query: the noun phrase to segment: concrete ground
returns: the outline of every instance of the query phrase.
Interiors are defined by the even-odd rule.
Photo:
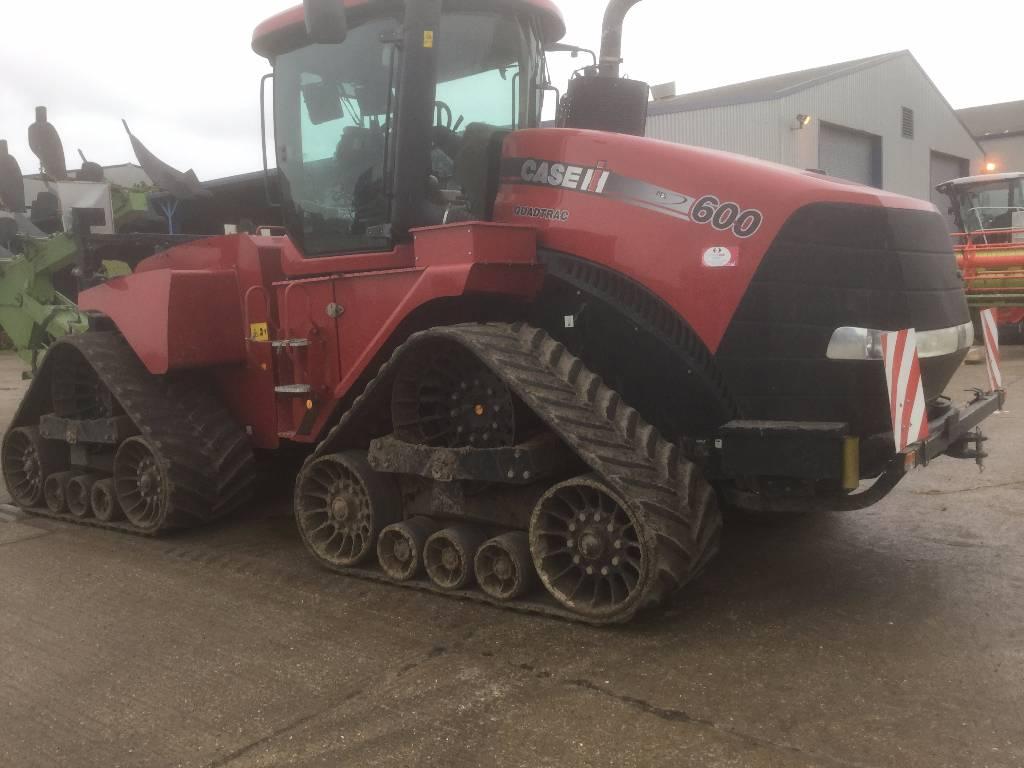
[[[1011,411],[990,419],[992,457],[983,475],[973,464],[945,459],[913,475],[881,505],[865,512],[817,515],[772,528],[738,524],[728,527],[723,552],[705,578],[682,593],[667,613],[623,629],[596,630],[339,577],[318,569],[304,553],[288,516],[288,496],[265,501],[246,516],[204,531],[153,541],[34,519],[0,521],[0,767],[97,766],[530,766],[1024,766],[1024,404],[1024,347],[1006,349]],[[22,388],[16,359],[0,358],[0,421],[7,422]],[[983,382],[984,368],[964,368],[954,390]]]

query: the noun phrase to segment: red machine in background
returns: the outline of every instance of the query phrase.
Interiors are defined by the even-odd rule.
[[[941,394],[966,353],[970,317],[943,219],[930,204],[738,156],[644,139],[647,87],[618,77],[622,20],[636,0],[613,0],[607,11],[600,65],[576,73],[560,105],[559,128],[539,129],[547,83],[545,55],[565,33],[562,18],[548,0],[411,0],[405,3],[312,0],[259,26],[253,47],[274,65],[276,145],[286,236],[200,239],[146,259],[129,275],[81,292],[79,305],[93,314],[93,331],[54,344],[4,440],[3,470],[17,503],[36,512],[149,535],[221,516],[245,504],[254,480],[253,452],[292,443],[314,446],[295,483],[295,522],[308,549],[324,566],[349,573],[599,623],[625,621],[697,576],[717,550],[724,505],[761,513],[863,508],[886,495],[911,467],[944,455],[977,458],[981,439],[975,429],[1002,401],[997,392],[956,408]],[[882,360],[882,331],[916,328],[930,437],[896,452]]]

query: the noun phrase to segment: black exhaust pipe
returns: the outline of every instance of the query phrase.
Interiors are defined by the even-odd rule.
[[[600,74],[605,77],[616,78],[620,77],[620,66],[622,62],[622,34],[625,18],[630,9],[642,0],[611,0],[605,11],[602,32],[602,42],[600,54]]]
[[[562,127],[595,130],[639,136],[645,135],[650,88],[647,83],[620,78],[620,67],[622,60],[622,31],[627,12],[641,0],[611,0],[604,15],[601,51],[596,76],[592,68],[585,69],[582,76],[575,76],[570,81],[560,109],[559,124]]]

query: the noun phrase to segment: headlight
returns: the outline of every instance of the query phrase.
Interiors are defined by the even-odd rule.
[[[843,360],[883,359],[880,331],[863,328],[851,327],[841,327],[834,332],[828,346],[827,355],[828,359]]]
[[[852,327],[840,327],[833,334],[827,350],[827,358],[837,360],[883,360],[881,338],[884,331]],[[948,355],[970,347],[974,341],[974,329],[971,321],[958,326],[921,332],[916,333],[918,356],[923,359]]]

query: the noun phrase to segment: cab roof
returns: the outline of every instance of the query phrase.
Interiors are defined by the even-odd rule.
[[[252,46],[254,51],[260,55],[269,58],[288,50],[301,46],[306,38],[303,6],[299,5],[276,15],[260,24],[254,32]],[[552,0],[478,0],[465,3],[468,8],[510,8],[535,14],[539,21],[544,44],[556,43],[565,35],[566,29],[563,16]],[[381,0],[336,0],[349,11],[365,12],[372,11],[374,6],[394,7],[394,3],[388,3]]]
[[[1024,178],[1024,172],[1006,172],[1002,173],[992,173],[960,178],[945,182],[935,188],[941,192],[948,188],[968,186],[993,182],[1014,180]]]

